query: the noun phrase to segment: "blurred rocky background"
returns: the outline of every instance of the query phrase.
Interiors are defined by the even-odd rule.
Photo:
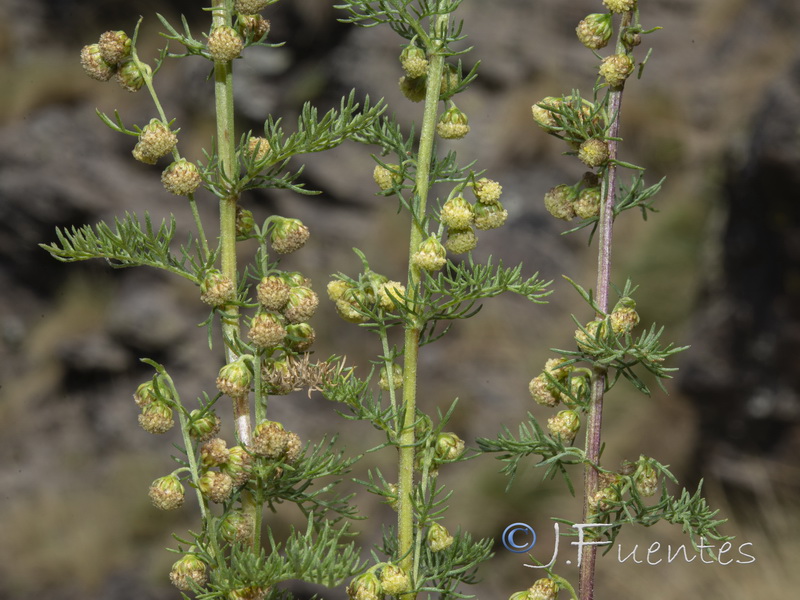
[[[212,388],[220,360],[197,325],[206,317],[193,286],[147,270],[112,270],[100,263],[58,264],[36,245],[54,240],[54,230],[147,210],[157,221],[175,212],[182,235],[190,230],[188,207],[162,189],[156,169],[131,160],[133,140],[106,129],[93,113],[118,109],[126,124],[144,124],[155,114],[146,96],[90,80],[79,70],[78,51],[108,29],[131,29],[142,14],[141,56],[152,57],[161,43],[155,11],[175,22],[182,11],[199,32],[206,27],[202,3],[187,1],[5,0],[0,5],[0,569],[0,599],[37,600],[177,598],[166,577],[175,543],[168,533],[197,526],[190,507],[169,515],[152,508],[146,494],[150,481],[171,470],[172,433],[156,439],[138,428],[132,392],[151,372],[137,360],[144,355],[166,364],[186,399]],[[753,545],[754,565],[620,564],[612,554],[601,560],[598,598],[743,598],[784,595],[800,584],[791,560],[798,556],[800,319],[800,5],[795,0],[642,0],[646,24],[665,28],[644,40],[655,49],[641,81],[629,84],[623,104],[623,157],[646,167],[648,183],[668,177],[647,224],[629,212],[618,221],[613,276],[619,286],[632,276],[643,321],[665,324],[665,339],[693,346],[673,363],[682,368],[665,393],[644,398],[618,390],[606,405],[606,465],[643,454],[657,456],[691,487],[702,478],[712,502],[731,518],[725,532]],[[521,421],[528,410],[547,418],[528,398],[527,383],[550,355],[548,348],[569,345],[574,327],[569,314],[590,318],[561,275],[593,287],[594,250],[586,247],[586,235],[559,236],[566,226],[545,214],[541,196],[554,184],[576,181],[582,169],[530,121],[530,105],[543,97],[591,87],[595,62],[573,37],[578,19],[602,9],[599,0],[465,0],[460,12],[473,51],[464,58],[467,68],[480,58],[479,78],[458,102],[470,117],[472,133],[452,148],[502,183],[510,221],[503,230],[482,234],[477,252],[555,279],[549,305],[535,306],[511,297],[489,301],[481,314],[424,351],[421,402],[430,413],[461,398],[452,428],[470,442]],[[374,99],[384,97],[402,122],[417,119],[419,107],[404,100],[397,89],[399,41],[388,29],[358,29],[338,23],[333,3],[320,0],[283,0],[268,11],[276,49],[250,49],[236,65],[236,100],[241,129],[257,131],[268,113],[291,123],[305,99],[326,110],[353,87]],[[360,264],[350,248],[364,249],[376,270],[399,280],[403,276],[406,224],[393,202],[374,195],[370,149],[348,144],[333,152],[308,158],[304,181],[321,196],[255,193],[245,202],[259,219],[275,212],[302,219],[312,230],[312,242],[285,263],[310,275],[319,291],[334,271],[356,274]],[[456,490],[445,524],[497,539],[509,522],[526,521],[541,531],[546,562],[551,517],[577,518],[580,503],[569,499],[560,481],[541,481],[541,472],[525,469],[508,493],[496,459],[484,457],[451,468],[445,478]],[[167,64],[156,84],[169,117],[178,119],[183,153],[196,160],[211,137],[213,96],[208,63],[192,59]],[[310,441],[338,430],[349,453],[362,452],[382,440],[364,424],[346,422],[320,397],[299,395],[273,401],[274,416]],[[339,320],[327,304],[314,319],[319,357],[344,353],[352,364],[364,365],[379,348],[366,333]],[[475,592],[483,599],[505,598],[537,577],[499,544]],[[677,527],[629,532],[619,538],[625,548],[683,542]],[[374,542],[379,521],[391,522],[392,512],[361,494],[363,543]],[[202,196],[202,213],[213,234],[215,202]],[[393,457],[368,454],[354,476]]]

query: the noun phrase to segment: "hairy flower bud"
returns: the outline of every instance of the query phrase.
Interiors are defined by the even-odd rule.
[[[237,240],[241,240],[250,238],[255,225],[253,214],[250,210],[244,209],[240,206],[237,206],[236,217],[236,236]]]
[[[534,401],[538,404],[545,406],[554,407],[559,403],[560,395],[557,391],[553,390],[551,385],[543,373],[530,380],[529,384],[529,391]]]
[[[431,236],[421,243],[417,252],[413,253],[412,260],[413,264],[419,268],[428,271],[435,271],[443,268],[446,263],[446,249],[435,236]]]
[[[381,569],[380,580],[381,587],[386,594],[395,595],[399,595],[410,590],[411,586],[410,578],[408,574],[403,568],[398,565],[392,564],[387,564]]]
[[[263,137],[251,136],[248,141],[247,154],[256,162],[261,162],[269,155],[271,148],[269,141]]]
[[[637,0],[603,0],[603,4],[610,12],[614,13],[618,13],[630,11],[634,10],[637,4]]]
[[[199,187],[202,182],[202,178],[196,165],[182,158],[170,164],[162,173],[161,180],[164,187],[167,191],[175,195],[184,196],[188,196],[193,193]]]
[[[390,164],[385,167],[379,164],[375,166],[373,173],[373,179],[380,189],[384,191],[390,190],[403,181],[403,177],[400,173],[400,166],[398,165]]]
[[[474,218],[473,208],[471,204],[461,196],[456,196],[447,200],[442,207],[440,217],[442,224],[451,229],[458,230],[465,230],[470,228]]]
[[[426,92],[426,78],[425,76],[414,78],[405,75],[399,79],[399,86],[402,93],[406,98],[413,102],[419,102],[424,100]]]
[[[460,139],[464,137],[469,133],[470,129],[467,115],[451,103],[451,106],[441,116],[436,126],[437,133],[444,139]]]
[[[453,537],[446,528],[437,522],[434,522],[429,528],[426,537],[426,542],[430,550],[435,553],[444,550],[452,545],[454,541]]]
[[[642,457],[639,462],[643,463],[639,468],[635,478],[635,487],[639,494],[644,497],[651,497],[657,492],[659,479],[658,474],[656,470],[649,459]]]
[[[604,321],[594,320],[585,325],[586,333],[580,329],[575,330],[575,338],[579,349],[584,352],[591,354],[597,352],[597,339],[603,339],[607,334],[607,328]]]
[[[589,499],[588,503],[592,512],[596,512],[609,510],[613,504],[619,501],[620,497],[618,492],[613,486],[605,486],[593,494]]]
[[[598,216],[601,204],[601,189],[598,187],[589,187],[581,190],[577,198],[573,204],[574,211],[577,216],[584,219]]]
[[[497,202],[493,204],[484,204],[480,203],[473,207],[474,215],[474,224],[477,229],[482,230],[487,230],[499,228],[506,222],[509,213],[503,207],[501,203]]]
[[[238,20],[238,29],[240,34],[244,37],[257,41],[261,41],[269,34],[271,27],[271,22],[258,14],[240,14]]]
[[[383,390],[387,391],[391,389],[397,389],[401,387],[403,382],[403,368],[397,364],[392,364],[391,369],[391,381],[388,375],[385,365],[380,372],[379,387]]]
[[[466,253],[474,249],[477,245],[477,237],[471,228],[463,230],[448,229],[448,237],[445,243],[446,250],[454,254],[461,254]]]
[[[437,436],[435,444],[435,455],[437,460],[442,461],[452,461],[456,460],[462,456],[465,449],[465,442],[455,434],[450,432],[442,432]]]
[[[599,73],[611,87],[620,87],[634,70],[634,62],[627,54],[614,54],[607,57],[602,61],[599,69]]]
[[[278,217],[276,220],[271,233],[270,239],[273,250],[280,254],[287,254],[295,251],[303,247],[308,239],[310,233],[308,228],[298,219]]]
[[[98,44],[91,44],[83,47],[81,51],[81,65],[85,73],[92,78],[99,81],[107,81],[111,79],[115,73],[115,67],[107,62],[103,59],[101,50]]]
[[[559,382],[562,382],[569,376],[573,369],[572,364],[567,364],[570,360],[563,358],[552,358],[547,360],[544,367],[544,371]]]
[[[291,287],[282,276],[273,275],[262,278],[257,287],[257,294],[259,303],[268,310],[279,311],[285,306],[288,300]]]
[[[378,578],[371,570],[354,578],[347,587],[347,593],[350,600],[383,600],[384,596],[384,591]]]
[[[252,374],[245,361],[244,356],[238,360],[224,365],[220,370],[216,381],[216,385],[219,391],[233,398],[239,398],[245,396],[249,393],[252,379]]]
[[[150,66],[144,63],[138,63],[131,61],[127,61],[120,65],[116,74],[116,81],[125,90],[132,93],[139,91],[144,86],[145,80],[145,76],[150,76],[152,73]]]
[[[131,44],[131,40],[124,31],[107,31],[100,36],[98,46],[103,60],[110,65],[115,65],[119,63],[130,54]]]
[[[260,313],[252,318],[248,337],[257,348],[274,348],[282,343],[286,334],[286,330],[280,320],[280,318],[272,313]]]
[[[548,577],[537,580],[528,591],[528,600],[555,600],[558,594],[559,586],[556,581]]]
[[[474,185],[473,190],[479,202],[485,204],[499,204],[499,199],[502,192],[502,186],[496,181],[484,177],[477,180]]]
[[[440,89],[440,100],[446,100],[455,94],[460,81],[458,69],[455,65],[447,63],[444,67],[442,74]]]
[[[403,49],[400,55],[400,62],[403,69],[410,78],[419,78],[424,76],[427,71],[429,62],[423,49],[414,44],[410,44]]]
[[[590,138],[581,143],[578,152],[578,158],[585,164],[590,167],[596,167],[601,166],[607,162],[609,157],[609,151],[608,144],[603,140],[596,138]]]
[[[214,503],[222,503],[229,499],[233,491],[233,481],[230,475],[226,473],[214,471],[208,471],[200,477],[198,486],[202,494]]]
[[[558,108],[563,102],[562,98],[548,96],[532,106],[532,115],[535,122],[544,129],[549,130],[555,129],[559,127],[555,114],[551,109]]]
[[[573,203],[577,195],[574,189],[570,186],[566,184],[561,184],[550,189],[544,196],[544,201],[545,207],[550,214],[556,218],[568,221],[574,217],[575,213]]]
[[[178,140],[176,135],[164,123],[157,119],[152,119],[142,130],[139,135],[138,141],[133,151],[133,155],[135,159],[146,164],[155,164],[157,159],[170,153],[174,148]]]
[[[290,324],[286,328],[286,336],[284,343],[296,352],[306,352],[311,348],[316,338],[315,330],[307,323]]]
[[[573,410],[562,410],[553,417],[549,418],[547,422],[548,430],[553,438],[559,439],[563,444],[567,445],[571,444],[580,428],[580,419],[578,413]]]
[[[288,301],[283,309],[283,316],[291,323],[298,323],[308,321],[315,313],[319,303],[318,295],[310,288],[305,286],[295,286],[290,289]]]
[[[157,398],[155,387],[155,384],[153,380],[150,380],[139,385],[133,397],[137,405],[142,409],[158,399]]]
[[[234,284],[230,277],[221,273],[217,270],[212,270],[207,273],[202,282],[200,287],[201,293],[200,297],[203,302],[212,306],[222,306],[234,300],[236,291]]]
[[[195,439],[202,442],[212,438],[220,431],[221,419],[214,412],[206,412],[204,415],[200,409],[191,410],[190,416],[189,429],[190,436]]]
[[[148,494],[154,506],[162,510],[171,510],[179,508],[184,503],[184,488],[179,479],[176,475],[172,474],[156,479],[150,486]]]
[[[180,590],[185,591],[191,591],[194,586],[203,587],[207,581],[206,564],[194,554],[188,553],[173,564],[169,576],[171,583]]]
[[[286,451],[289,436],[281,423],[270,421],[262,421],[256,427],[253,433],[252,450],[256,455],[272,459],[277,459],[282,457]]]
[[[579,40],[584,46],[593,50],[598,50],[604,48],[608,43],[612,34],[612,19],[610,13],[595,14],[588,15],[580,22],[576,29],[576,33]]]
[[[224,516],[220,525],[220,533],[224,540],[232,544],[237,542],[242,543],[250,540],[255,528],[255,523],[252,515],[240,509],[236,509],[229,512]]]
[[[302,450],[302,443],[298,435],[293,432],[287,432],[286,439],[286,445],[284,458],[287,463],[295,463],[299,457]]]
[[[231,61],[239,57],[243,49],[244,44],[240,36],[232,27],[226,26],[218,26],[208,35],[207,48],[210,58],[216,62],[226,62]]]
[[[234,488],[239,488],[247,482],[250,476],[250,469],[252,461],[252,457],[242,445],[232,446],[228,451],[227,458],[221,466],[221,470],[231,476]]]
[[[388,311],[394,310],[402,303],[402,299],[406,292],[405,286],[399,282],[395,281],[387,281],[378,287],[378,301],[379,305],[383,310]]]
[[[630,333],[638,324],[640,319],[638,314],[635,309],[636,305],[635,301],[631,298],[626,296],[620,299],[615,306],[610,316],[610,322],[613,333],[617,335],[626,334]]]
[[[168,431],[174,426],[173,411],[165,402],[159,401],[154,401],[144,407],[138,418],[139,425],[146,431],[153,434],[162,434]]]
[[[200,454],[201,464],[206,468],[216,467],[221,465],[227,461],[229,457],[229,452],[225,440],[221,438],[213,438],[204,444],[200,450]]]

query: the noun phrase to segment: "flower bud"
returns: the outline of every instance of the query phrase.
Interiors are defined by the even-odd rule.
[[[613,333],[617,335],[628,334],[638,325],[640,319],[638,314],[635,309],[636,305],[635,301],[629,297],[623,297],[615,306],[610,316],[610,322]]]
[[[614,13],[618,13],[630,11],[634,10],[637,4],[637,0],[603,0],[603,4],[610,12]]]
[[[208,471],[200,477],[198,486],[202,494],[215,503],[222,503],[229,499],[233,491],[233,481],[230,475],[222,472],[212,471]]]
[[[214,29],[208,37],[207,44],[207,48],[210,58],[216,62],[226,62],[231,61],[239,57],[243,49],[244,45],[242,40],[238,33],[231,27],[227,26],[219,26]]]
[[[224,540],[231,544],[248,542],[251,538],[255,528],[253,516],[240,509],[236,509],[229,512],[224,516],[220,525],[220,533]]]
[[[403,369],[400,365],[392,363],[391,368],[391,382],[387,374],[387,370],[385,366],[380,371],[379,387],[383,390],[387,391],[391,389],[397,389],[401,387],[403,382]]]
[[[157,479],[151,484],[148,494],[154,506],[162,510],[171,510],[179,508],[184,503],[184,488],[179,479],[176,475],[172,474]]]
[[[559,128],[559,124],[552,109],[557,108],[563,103],[563,99],[555,97],[548,96],[532,106],[532,115],[535,122],[541,127],[546,130],[551,130]]]
[[[581,190],[576,201],[572,205],[577,216],[584,219],[595,217],[599,215],[601,203],[601,189],[598,187],[589,187]]]
[[[116,74],[116,81],[125,90],[132,93],[139,91],[144,86],[145,80],[145,76],[151,76],[152,70],[146,63],[137,63],[132,61],[128,61],[121,64]]]
[[[200,457],[203,467],[208,468],[220,466],[228,460],[230,451],[227,448],[226,442],[221,438],[213,438],[204,444],[200,450]]]
[[[642,456],[639,461],[640,465],[635,475],[635,486],[639,494],[644,497],[651,497],[657,492],[659,479],[657,471],[653,465],[651,459]]]
[[[601,340],[607,336],[607,328],[604,321],[594,320],[585,325],[586,333],[580,329],[575,331],[575,337],[577,345],[580,350],[589,354],[595,354],[598,350],[597,341],[598,337]]]
[[[590,167],[596,167],[604,165],[608,161],[609,155],[609,151],[608,144],[603,140],[596,138],[589,138],[580,145],[578,152],[578,158],[585,164]]]
[[[404,285],[396,281],[387,281],[379,286],[378,291],[378,302],[380,307],[386,311],[392,311],[402,305],[403,299],[406,293],[406,289]]]
[[[289,298],[290,286],[282,276],[271,275],[263,278],[257,287],[258,302],[266,309],[276,311],[280,311],[285,305]]]
[[[523,591],[518,591],[514,593],[510,596],[508,600],[529,600],[530,596],[528,590],[521,590]]]
[[[573,441],[580,428],[580,419],[578,413],[573,410],[562,410],[553,417],[549,418],[547,422],[548,430],[553,438],[558,439],[565,445],[570,445]]]
[[[257,163],[262,161],[269,155],[271,148],[269,141],[263,137],[251,136],[248,142],[247,154]]]
[[[182,158],[170,164],[162,173],[161,180],[164,187],[167,191],[175,195],[184,196],[188,196],[193,193],[199,187],[202,182],[202,178],[196,165]]]
[[[150,380],[139,385],[133,397],[137,405],[142,409],[158,399],[157,398],[155,387],[155,384],[153,380]]]
[[[319,299],[317,295],[311,288],[304,286],[295,286],[290,289],[288,301],[283,309],[283,316],[291,323],[298,323],[308,321],[315,313],[319,303]]]
[[[245,361],[244,356],[238,360],[223,366],[220,370],[216,381],[216,385],[219,391],[233,398],[239,398],[249,394],[252,378],[252,374]]]
[[[568,221],[575,216],[573,202],[577,195],[573,188],[566,184],[562,184],[550,189],[545,195],[544,200],[545,207],[550,214],[556,218]]]
[[[556,380],[562,383],[569,376],[573,369],[572,364],[567,364],[570,360],[563,358],[552,358],[547,360],[543,370]]]
[[[507,221],[508,213],[499,202],[492,204],[484,204],[480,203],[473,207],[474,215],[474,224],[477,229],[482,230],[487,230],[499,228]]]
[[[304,246],[310,235],[309,229],[298,219],[284,218],[278,216],[272,230],[270,239],[273,250],[280,254],[287,254],[295,251]]]
[[[409,78],[418,78],[422,77],[426,74],[429,62],[423,49],[413,44],[404,47],[400,55],[400,61],[403,69]]]
[[[234,300],[236,292],[234,284],[230,277],[221,273],[217,270],[211,270],[205,276],[200,286],[201,292],[200,300],[212,306],[222,306]]]
[[[557,391],[552,389],[552,386],[543,373],[532,379],[529,383],[529,391],[534,401],[538,404],[545,406],[554,407],[559,403],[560,395]]]
[[[605,486],[592,495],[589,501],[589,506],[592,512],[597,512],[609,510],[620,498],[618,491],[613,486]]]
[[[102,59],[109,65],[115,65],[119,63],[130,54],[131,44],[131,40],[124,31],[107,31],[100,36],[98,45]]]
[[[484,177],[477,180],[474,185],[473,190],[479,202],[485,204],[498,204],[502,191],[502,186],[496,181]]]
[[[557,597],[559,589],[558,583],[549,577],[538,579],[528,591],[528,600],[555,600]]]
[[[258,424],[253,433],[252,450],[256,455],[272,459],[277,459],[282,457],[286,450],[288,439],[288,434],[281,423],[270,421],[263,421]]]
[[[286,335],[286,331],[279,317],[272,313],[260,313],[252,318],[248,334],[248,338],[252,341],[255,346],[262,349],[267,348],[274,348],[282,343]]]
[[[577,401],[578,403],[582,403],[588,401],[591,391],[588,378],[584,376],[579,376],[573,377],[569,380],[569,388],[572,395]],[[566,397],[563,397],[562,400],[569,404]]]
[[[399,86],[401,91],[406,98],[413,102],[419,102],[425,99],[426,89],[426,76],[414,78],[405,75],[399,79]]]
[[[235,589],[230,591],[227,596],[227,600],[265,600],[271,588],[270,587],[248,586]]]
[[[271,27],[270,21],[257,14],[240,14],[238,18],[238,23],[239,33],[244,37],[257,41],[261,41],[269,34]]]
[[[440,100],[447,100],[450,96],[454,95],[460,82],[460,78],[457,66],[450,64],[445,64],[442,74],[440,89]]]
[[[458,230],[465,230],[470,228],[474,218],[473,206],[461,196],[456,196],[447,200],[442,207],[440,217],[442,224],[451,229]]]
[[[592,50],[598,50],[604,48],[608,43],[612,34],[612,19],[610,13],[596,14],[588,15],[580,22],[576,29],[576,33],[579,40],[583,45]]]
[[[369,317],[364,314],[360,311],[358,303],[353,295],[349,294],[347,298],[342,298],[335,301],[335,305],[337,313],[344,320],[351,323],[364,323],[369,321]]]
[[[257,13],[263,10],[271,2],[268,0],[235,0],[234,7],[236,11],[243,14],[250,15]]]
[[[382,588],[385,593],[391,595],[399,595],[410,590],[411,586],[410,577],[403,568],[398,565],[388,564],[381,569],[380,582]]]
[[[300,455],[302,450],[302,443],[298,435],[293,432],[287,432],[286,441],[286,446],[284,460],[288,463],[292,463],[296,462]]]
[[[250,476],[250,469],[252,461],[252,457],[243,446],[238,445],[230,448],[225,462],[221,465],[221,470],[231,476],[234,488],[239,488],[247,482]]]
[[[295,352],[307,352],[314,343],[316,336],[314,329],[307,323],[298,323],[296,324],[291,324],[286,327],[286,336],[284,343]]]
[[[114,66],[108,63],[103,59],[101,50],[98,44],[91,44],[83,47],[81,51],[81,65],[85,73],[92,78],[99,81],[109,81],[115,72]]]
[[[203,587],[207,582],[206,565],[194,554],[188,553],[173,564],[169,576],[171,583],[180,590],[185,591],[190,591],[196,587]]]
[[[435,444],[435,457],[440,461],[452,461],[456,460],[462,456],[465,449],[465,442],[455,434],[450,432],[443,432],[438,435]]]
[[[170,153],[176,146],[178,139],[176,135],[164,123],[157,119],[152,119],[142,130],[139,135],[138,141],[132,153],[135,159],[146,164],[155,164],[157,159]]]
[[[469,133],[470,129],[467,115],[451,103],[451,106],[443,114],[440,118],[436,126],[437,133],[444,139],[460,139],[464,137]]]
[[[454,541],[453,537],[446,528],[437,522],[434,522],[428,530],[426,537],[427,544],[430,550],[435,553],[450,547]]]
[[[642,40],[640,33],[626,29],[625,29],[622,34],[621,38],[623,43],[628,51],[640,45]]]
[[[219,417],[214,412],[207,412],[201,416],[202,411],[199,408],[191,411],[190,415],[189,430],[190,436],[195,439],[202,442],[214,437],[219,432],[221,421]]]
[[[236,219],[236,236],[237,240],[247,239],[250,238],[255,225],[254,217],[250,210],[244,209],[240,206],[237,206]]]
[[[634,67],[634,62],[627,54],[614,54],[607,57],[602,61],[599,69],[599,73],[612,88],[621,86],[633,71]]]
[[[398,165],[390,164],[385,167],[379,164],[375,166],[373,173],[373,179],[382,191],[386,191],[391,189],[403,182],[403,177],[400,172],[400,166]]]
[[[472,229],[460,230],[448,229],[448,237],[445,244],[447,250],[454,254],[461,254],[466,253],[474,249],[477,245],[477,237]]]
[[[384,596],[384,591],[378,578],[373,572],[369,571],[354,578],[347,587],[347,593],[350,600],[383,600]]]
[[[412,259],[413,264],[419,268],[431,272],[443,268],[446,263],[446,249],[435,236],[431,236],[420,244],[418,251],[413,254]]]
[[[155,401],[145,406],[138,418],[139,425],[146,431],[153,434],[162,434],[168,431],[174,426],[173,411],[165,402],[159,401]]]

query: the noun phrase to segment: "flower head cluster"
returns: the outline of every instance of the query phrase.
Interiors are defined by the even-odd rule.
[[[358,281],[347,279],[337,279],[328,283],[327,292],[330,300],[334,302],[338,314],[346,321],[356,323],[363,323],[370,320],[370,315],[389,314],[393,313],[403,306],[406,290],[405,286],[397,281],[390,280],[385,276],[371,271],[367,271],[359,277]]]
[[[544,204],[547,211],[556,218],[568,221],[577,216],[583,219],[595,218],[599,215],[601,204],[601,190],[597,176],[588,171],[576,185],[560,184],[550,189],[544,196]],[[604,147],[598,151],[602,153],[602,149],[608,150]]]

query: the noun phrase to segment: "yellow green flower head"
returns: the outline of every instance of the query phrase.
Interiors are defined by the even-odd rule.
[[[551,189],[545,194],[544,201],[545,207],[550,214],[558,219],[567,220],[572,219],[575,215],[573,204],[576,194],[573,188],[566,184],[561,184]]]
[[[117,65],[130,54],[131,40],[124,31],[107,31],[101,35],[98,44],[102,58],[107,63],[111,65]]]
[[[605,58],[602,62],[599,69],[599,73],[611,87],[620,87],[634,70],[634,62],[627,54],[614,54]]]
[[[607,9],[613,13],[618,13],[632,11],[636,6],[638,0],[603,0],[603,4]]]
[[[173,194],[183,196],[188,196],[196,191],[202,182],[202,178],[198,169],[194,164],[182,158],[170,164],[163,172],[161,178],[162,184],[167,191]]]
[[[474,219],[474,214],[472,205],[461,196],[456,196],[447,200],[443,206],[441,212],[440,217],[442,224],[451,229],[462,230],[468,229],[471,225]]]
[[[501,227],[507,221],[508,213],[499,202],[492,204],[485,204],[479,203],[474,208],[474,224],[477,229],[482,230],[488,230]]]
[[[445,243],[446,250],[454,254],[464,254],[474,249],[477,245],[477,237],[472,229],[460,230],[449,229],[448,232],[448,237]]]
[[[601,14],[591,14],[581,20],[576,29],[576,33],[579,40],[585,47],[595,50],[601,49],[607,45],[612,35],[611,13],[603,13]]]
[[[607,162],[609,157],[609,151],[608,144],[603,140],[596,138],[590,138],[579,145],[578,158],[585,164],[590,167],[596,167],[601,166]]]
[[[579,194],[577,199],[573,205],[576,215],[581,218],[590,218],[598,216],[601,203],[601,191],[600,187],[592,187],[588,188],[584,188]]]
[[[91,44],[83,47],[81,51],[81,65],[85,73],[92,78],[101,81],[107,81],[111,79],[115,73],[115,69],[114,65],[108,63],[103,59],[99,44]]]
[[[231,61],[239,57],[243,49],[244,45],[243,41],[239,35],[232,27],[226,26],[219,26],[214,29],[209,36],[207,42],[207,49],[210,56],[215,62],[226,62]]]
[[[499,199],[502,193],[502,186],[496,181],[484,177],[477,180],[474,185],[473,190],[479,202],[486,204],[494,204],[499,202]]]
[[[422,77],[426,74],[429,62],[423,49],[413,44],[405,47],[401,53],[400,58],[401,66],[408,76],[412,78],[418,78]]]

